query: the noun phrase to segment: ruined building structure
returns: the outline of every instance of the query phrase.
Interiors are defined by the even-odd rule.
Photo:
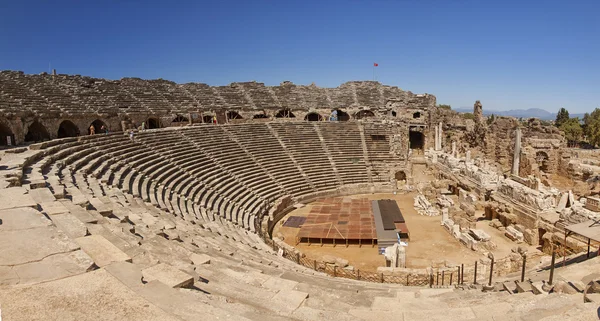
[[[600,219],[600,157],[591,152],[567,150],[563,134],[535,119],[522,121],[508,117],[484,117],[482,102],[476,101],[470,117],[438,106],[434,95],[413,93],[372,81],[351,81],[332,89],[284,82],[275,87],[256,82],[237,82],[224,86],[128,78],[109,80],[73,75],[27,75],[21,72],[1,71],[0,76],[0,303],[6,319],[128,319],[194,320],[200,319],[263,320],[266,314],[274,320],[375,320],[393,315],[405,320],[469,320],[502,317],[518,319],[543,311],[552,317],[567,319],[574,315],[596,316],[597,308],[560,295],[510,297],[494,293],[482,297],[470,291],[497,291],[515,283],[524,292],[538,294],[549,291],[529,281],[492,283],[492,277],[508,277],[526,264],[522,248],[496,261],[487,254],[472,267],[450,266],[416,269],[402,268],[411,251],[394,251],[394,269],[376,274],[303,256],[302,252],[273,235],[275,227],[292,211],[321,198],[372,193],[416,193],[415,208],[420,215],[441,216],[440,233],[447,231],[472,250],[489,251],[495,246],[489,235],[475,226],[485,219],[512,241],[539,247],[547,254],[559,247],[563,256],[582,251],[586,240],[564,236],[569,226]],[[458,287],[459,291],[448,289],[443,280]],[[565,188],[558,176],[573,185]],[[463,282],[472,275],[473,283]]]

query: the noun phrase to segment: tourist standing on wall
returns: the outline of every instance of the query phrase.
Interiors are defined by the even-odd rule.
[[[143,121],[141,125],[141,130],[144,131],[145,129],[145,121]]]
[[[106,135],[108,134],[108,130],[105,125],[102,125],[101,128],[101,132],[105,134]]]
[[[95,135],[95,129],[94,125],[91,125],[89,129],[90,133],[90,135]]]
[[[132,128],[129,133],[129,137],[132,142],[134,142],[134,132]]]

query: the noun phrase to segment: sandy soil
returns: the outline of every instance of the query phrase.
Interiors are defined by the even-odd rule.
[[[422,268],[430,266],[433,261],[438,262],[442,260],[447,260],[456,264],[473,262],[479,258],[480,254],[466,248],[444,230],[440,223],[441,216],[431,217],[419,215],[413,208],[414,192],[402,195],[384,194],[367,194],[351,196],[353,198],[367,198],[371,200],[380,199],[395,199],[405,218],[409,229],[411,238],[407,250],[407,267],[416,268]],[[385,266],[385,260],[383,256],[378,254],[377,247],[352,245],[348,247],[316,244],[309,245],[305,244],[295,244],[295,237],[300,229],[287,227],[278,224],[274,231],[274,235],[284,235],[285,242],[296,247],[310,258],[319,259],[324,255],[331,255],[347,259],[351,265],[362,270],[374,271],[380,266]],[[306,216],[311,208],[311,203],[292,212],[287,216]],[[480,222],[483,224],[488,222]]]

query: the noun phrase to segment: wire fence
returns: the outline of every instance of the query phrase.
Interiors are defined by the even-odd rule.
[[[414,270],[406,269],[406,272],[395,271],[393,275],[369,271],[362,271],[359,269],[347,269],[331,264],[306,257],[301,256],[299,252],[290,251],[278,246],[271,238],[264,238],[265,242],[270,246],[280,255],[285,258],[307,268],[335,277],[372,282],[398,284],[409,286],[431,287],[436,286],[449,286],[476,282],[477,274],[469,275],[468,282],[464,275],[465,265],[460,266],[455,269],[446,268],[435,271],[434,269],[423,269],[421,273]],[[473,267],[469,267],[469,274],[473,273]]]

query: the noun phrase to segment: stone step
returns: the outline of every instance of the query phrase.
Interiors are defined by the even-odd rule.
[[[80,245],[82,250],[88,254],[93,260],[97,266],[102,267],[114,262],[124,261],[129,262],[133,261],[129,256],[111,243],[107,239],[100,235],[88,235],[90,236],[81,237],[74,240]]]

